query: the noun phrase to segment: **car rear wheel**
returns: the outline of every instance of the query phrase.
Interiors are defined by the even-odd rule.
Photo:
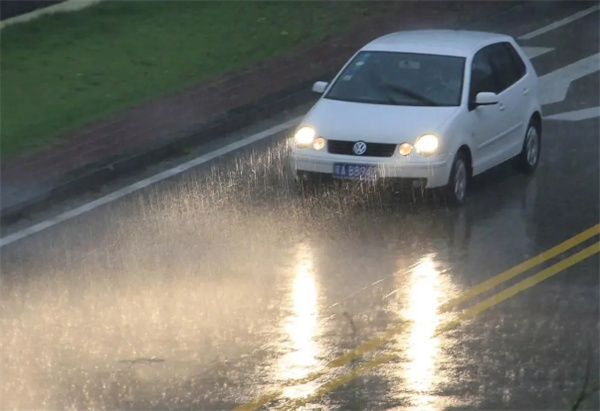
[[[456,155],[453,163],[448,184],[446,188],[446,197],[452,205],[458,206],[462,206],[465,202],[467,195],[469,177],[467,156],[460,150]]]
[[[526,132],[522,150],[520,154],[517,156],[516,161],[517,168],[521,171],[527,173],[531,173],[535,171],[538,166],[541,148],[541,143],[540,128],[536,121],[532,119],[529,124]]]

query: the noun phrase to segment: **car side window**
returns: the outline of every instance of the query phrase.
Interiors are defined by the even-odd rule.
[[[527,71],[526,66],[524,62],[521,57],[515,49],[513,45],[507,42],[502,43],[509,53],[512,59],[513,64],[516,68],[519,81],[525,75]]]
[[[469,102],[474,102],[477,94],[481,92],[492,92],[497,93],[498,89],[492,68],[492,67],[488,59],[487,48],[484,48],[476,53],[473,58],[471,68],[471,75],[469,97]]]
[[[505,43],[499,43],[489,46],[487,53],[495,75],[498,86],[498,94],[509,88],[519,80],[522,76],[521,70],[514,60],[507,46],[511,44],[503,42]]]

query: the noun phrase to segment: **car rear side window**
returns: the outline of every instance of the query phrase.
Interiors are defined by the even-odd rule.
[[[498,93],[498,86],[485,48],[475,54],[473,58],[471,69],[471,78],[469,96],[469,102],[474,102],[477,94],[481,92],[491,92]]]
[[[524,62],[521,57],[515,49],[513,45],[507,42],[502,43],[509,53],[512,59],[514,65],[516,69],[518,76],[518,80],[525,76],[527,70]]]
[[[510,87],[523,77],[524,72],[523,72],[521,67],[516,63],[507,46],[511,44],[504,42],[488,46],[485,50],[495,74],[498,89],[497,93],[500,93]]]

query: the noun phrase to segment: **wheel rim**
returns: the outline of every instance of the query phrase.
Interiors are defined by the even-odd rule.
[[[465,165],[462,160],[458,160],[456,164],[456,171],[454,179],[454,193],[457,199],[461,201],[463,200],[465,195],[467,182],[467,174]]]
[[[538,145],[538,136],[537,131],[534,127],[530,127],[527,134],[526,153],[526,158],[529,165],[532,166],[536,164],[538,157],[539,148]]]

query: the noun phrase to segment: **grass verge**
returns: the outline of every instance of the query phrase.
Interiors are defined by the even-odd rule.
[[[58,141],[62,133],[162,94],[182,88],[231,70],[321,39],[327,35],[345,30],[358,21],[373,8],[364,2],[230,1],[223,2],[195,1],[106,1],[89,8],[74,12],[43,16],[30,22],[8,26],[2,30],[1,89],[1,154],[3,159],[30,152]]]

